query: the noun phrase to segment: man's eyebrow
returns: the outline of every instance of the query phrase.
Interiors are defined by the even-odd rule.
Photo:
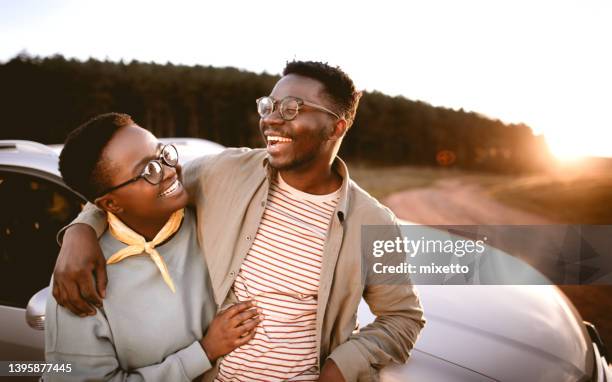
[[[132,172],[136,172],[142,170],[143,166],[149,162],[150,161],[158,158],[160,153],[161,148],[163,147],[163,143],[158,143],[156,147],[156,151],[154,155],[142,158],[137,164],[133,167]]]

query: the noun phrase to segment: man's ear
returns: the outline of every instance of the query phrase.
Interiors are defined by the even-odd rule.
[[[123,212],[123,208],[119,205],[113,197],[108,194],[102,196],[95,199],[94,202],[97,207],[105,211],[110,212],[116,215],[117,214]]]
[[[329,140],[337,140],[343,138],[346,132],[347,128],[347,123],[346,119],[342,118],[343,119],[340,119],[335,122],[333,130],[330,136],[329,135]]]

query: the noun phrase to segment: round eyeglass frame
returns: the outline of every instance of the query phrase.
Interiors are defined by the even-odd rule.
[[[164,179],[164,168],[163,164],[174,168],[178,163],[178,151],[175,146],[171,144],[168,144],[161,147],[158,158],[147,162],[140,174],[116,186],[107,189],[99,194],[101,196],[137,181],[142,178],[152,185],[157,185]],[[151,165],[158,168],[159,179],[150,179],[151,174],[148,170]],[[170,153],[174,154],[174,159],[170,158],[167,158],[165,154],[168,153],[171,149]]]
[[[285,97],[281,100],[277,100],[269,96],[265,96],[257,99],[256,101],[258,113],[262,119],[272,114],[277,108],[277,104],[279,105],[278,110],[282,119],[286,121],[290,121],[294,119],[298,116],[301,106],[305,105],[329,114],[340,120],[342,118],[336,113],[321,105],[307,101],[297,97],[289,96]],[[264,102],[268,102],[267,107],[271,104],[270,110],[266,112],[263,109]],[[292,105],[288,105],[289,102],[295,102],[295,107],[288,109],[288,106],[294,106]],[[287,110],[295,110],[293,114],[287,115]]]

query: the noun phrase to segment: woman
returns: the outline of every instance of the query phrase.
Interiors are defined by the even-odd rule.
[[[103,304],[93,315],[83,318],[58,305],[54,298],[48,299],[45,334],[46,362],[71,363],[71,373],[45,375],[45,380],[191,381],[204,373],[218,357],[249,341],[255,333],[254,329],[260,321],[257,311],[250,302],[236,305],[214,317],[216,310],[206,265],[200,254],[195,226],[195,215],[185,207],[188,199],[177,172],[178,154],[173,146],[160,144],[150,132],[136,125],[128,115],[112,113],[98,116],[74,130],[68,137],[60,157],[60,171],[67,184],[107,213],[109,228],[98,240],[108,264],[109,285]]]

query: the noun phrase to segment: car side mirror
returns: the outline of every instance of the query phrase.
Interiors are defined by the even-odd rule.
[[[29,301],[26,310],[26,321],[29,326],[34,329],[39,330],[44,330],[45,322],[45,315],[47,299],[48,299],[50,291],[50,287],[46,287],[35,294]]]

